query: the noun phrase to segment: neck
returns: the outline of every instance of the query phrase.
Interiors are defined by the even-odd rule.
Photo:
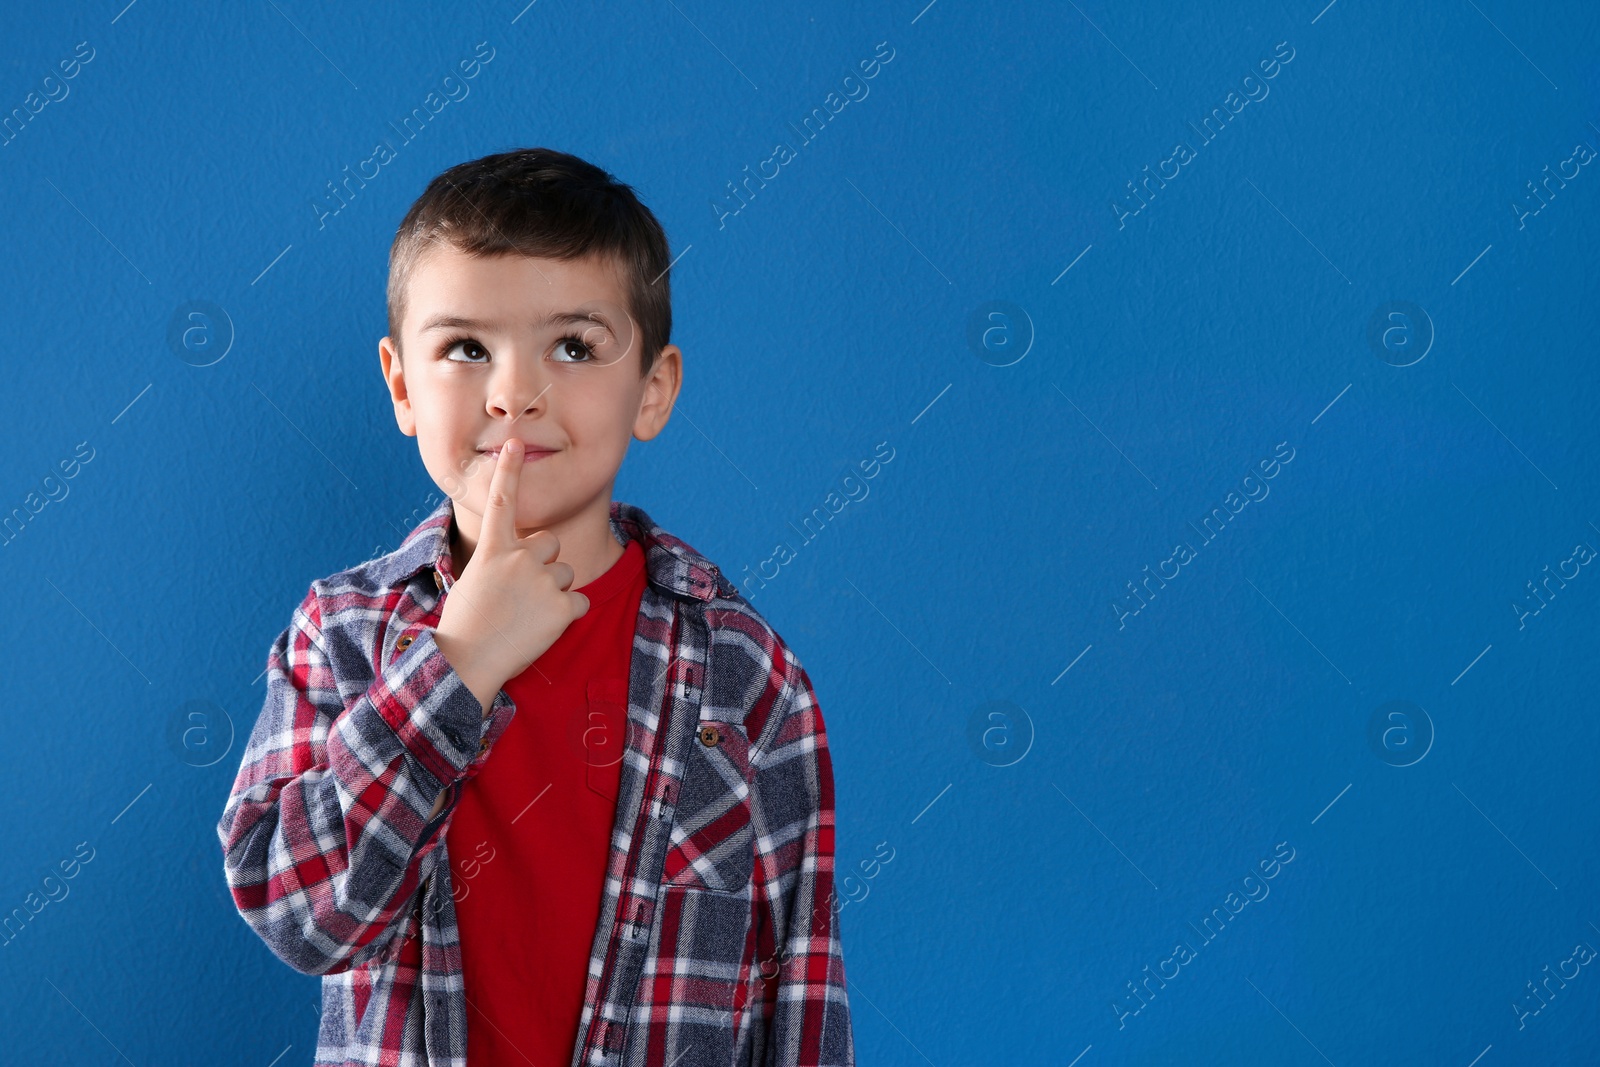
[[[547,530],[556,537],[559,547],[555,560],[566,563],[573,568],[574,576],[570,589],[578,589],[599,577],[620,559],[625,550],[610,530],[610,497],[606,494],[577,513],[542,526],[517,528],[518,538],[529,536],[540,530]],[[464,509],[458,509],[451,527],[450,550],[456,578],[463,574],[475,551],[481,533],[482,517]]]

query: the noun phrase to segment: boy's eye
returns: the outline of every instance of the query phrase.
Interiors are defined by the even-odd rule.
[[[553,350],[558,362],[579,362],[594,361],[594,350],[580,338],[573,336],[560,338]],[[565,355],[573,355],[577,358],[570,359],[561,358]]]
[[[577,336],[569,336],[559,339],[552,350],[556,362],[567,363],[593,362],[596,358],[593,348]],[[447,342],[443,352],[444,357],[450,361],[477,364],[487,362],[490,357],[488,351],[477,341],[467,338]]]
[[[488,355],[487,350],[479,343],[470,339],[463,339],[448,345],[445,351],[445,357],[453,361],[475,363],[486,361]],[[451,355],[459,349],[465,351],[471,351],[481,354],[482,359],[475,358],[457,359]]]

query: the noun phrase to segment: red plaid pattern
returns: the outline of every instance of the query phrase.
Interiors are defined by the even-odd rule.
[[[627,736],[600,919],[595,931],[579,1035],[569,1067],[854,1066],[854,1048],[833,886],[834,784],[822,716],[807,674],[782,640],[715,566],[631,504],[611,503],[611,527],[620,542],[641,541],[648,569],[631,659]],[[454,504],[448,497],[394,552],[314,583],[268,652],[267,695],[218,826],[226,878],[241,916],[278,957],[299,972],[322,975],[323,1008],[315,1066],[466,1067],[466,1000],[444,832],[463,784],[481,769],[517,709],[502,690],[486,716],[431,638],[454,578],[447,542]],[[445,788],[449,798],[436,819],[426,817]]]

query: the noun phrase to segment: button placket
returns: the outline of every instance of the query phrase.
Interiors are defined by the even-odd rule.
[[[660,794],[655,802],[653,814],[658,818],[666,818],[670,816],[676,795],[677,783],[674,779],[664,776],[661,780]]]
[[[647,898],[636,898],[633,903],[632,925],[643,933],[653,919],[654,901]]]

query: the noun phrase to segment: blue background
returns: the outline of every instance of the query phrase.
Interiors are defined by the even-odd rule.
[[[516,146],[549,145],[592,159],[635,187],[668,229],[685,388],[667,431],[630,452],[616,490],[742,580],[788,540],[796,555],[748,595],[803,659],[823,705],[836,775],[847,974],[862,1064],[1594,1063],[1600,979],[1588,965],[1534,1015],[1527,984],[1600,936],[1595,642],[1600,580],[1592,564],[1538,601],[1527,586],[1600,537],[1594,360],[1600,167],[1591,160],[1534,214],[1530,184],[1600,137],[1600,10],[1577,2],[1110,4],[812,4],[408,5],[339,10],[287,0],[209,10],[145,0],[8,12],[0,114],[20,106],[81,40],[95,55],[3,148],[6,460],[0,509],[49,502],[2,546],[10,589],[0,911],[19,906],[82,841],[95,856],[0,952],[6,1058],[35,1063],[310,1063],[319,983],[279,964],[231,909],[214,828],[263,693],[266,653],[309,581],[391,548],[439,497],[384,395],[377,357],[389,239],[410,201],[447,165]],[[495,58],[338,213],[322,198],[482,41]],[[726,185],[753,169],[883,41],[894,58],[735,215]],[[1283,842],[1294,857],[1209,945],[1191,930]],[[1282,43],[1294,55],[1209,145],[1190,131]],[[1282,442],[1294,454],[1209,544],[1191,529]],[[1137,211],[1128,187],[1182,140],[1195,155]],[[1196,554],[1133,615],[1128,586],[1187,541]],[[1145,1003],[1128,989],[1183,939],[1196,955]],[[197,300],[222,312],[187,351],[167,333]],[[857,495],[807,544],[793,527],[851,485]],[[1369,342],[1368,323],[1391,300],[1412,305],[1385,340]],[[883,441],[894,453],[869,481],[841,480]],[[65,481],[44,481],[84,441],[94,456]]]

